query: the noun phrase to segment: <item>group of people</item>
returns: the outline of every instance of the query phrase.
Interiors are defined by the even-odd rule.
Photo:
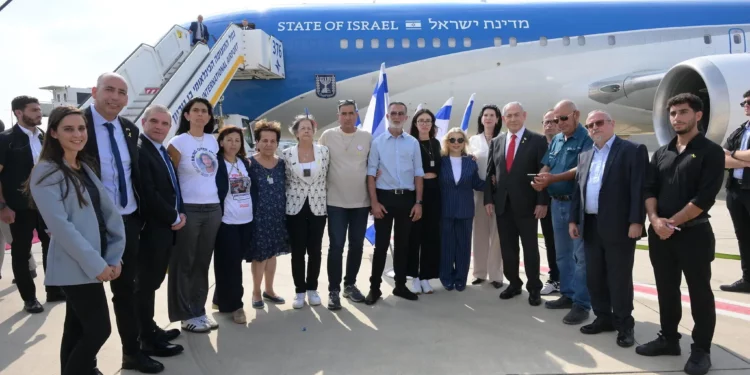
[[[647,235],[659,298],[662,331],[656,340],[635,348],[640,355],[680,355],[677,326],[681,318],[680,282],[683,271],[688,282],[695,324],[692,352],[684,371],[703,375],[710,367],[710,347],[716,319],[710,274],[715,242],[708,215],[721,185],[726,157],[739,161],[725,168],[747,168],[747,132],[729,138],[724,150],[701,134],[702,100],[691,94],[678,94],[667,103],[676,137],[649,160],[646,148],[615,136],[615,121],[604,111],[592,111],[584,121],[574,102],[563,100],[543,115],[544,136],[526,128],[527,115],[521,103],[483,106],[477,119],[478,133],[470,138],[459,128],[450,128],[440,140],[434,114],[426,108],[416,111],[409,126],[407,105],[398,101],[388,104],[386,130],[376,137],[356,127],[356,104],[351,100],[338,101],[338,127],[325,130],[314,143],[317,124],[311,115],[297,115],[289,129],[299,143],[278,153],[281,124],[261,119],[254,125],[256,155],[246,153],[243,129],[229,125],[218,130],[211,103],[202,97],[189,100],[175,125],[167,107],[153,104],[144,111],[142,131],[119,113],[128,102],[128,83],[116,73],[104,73],[93,90],[93,104],[85,110],[58,106],[50,115],[46,135],[39,130],[41,112],[38,100],[23,95],[12,102],[18,124],[0,135],[0,214],[13,233],[13,271],[26,311],[41,313],[28,263],[34,230],[42,242],[48,302],[66,300],[66,315],[60,355],[62,375],[96,373],[96,355],[112,331],[103,282],[110,282],[117,326],[122,342],[123,368],[148,373],[162,372],[165,366],[152,358],[180,354],[184,347],[172,343],[181,330],[162,330],[154,321],[155,291],[162,285],[169,267],[168,306],[170,322],[181,322],[182,331],[207,332],[220,326],[206,312],[210,263],[213,257],[216,286],[212,299],[214,307],[240,324],[246,323],[243,301],[242,262],[251,262],[253,309],[286,302],[273,288],[277,257],[290,253],[295,290],[294,309],[322,304],[318,291],[324,231],[328,226],[328,309],[341,310],[342,280],[344,298],[373,305],[381,298],[382,276],[393,233],[394,295],[409,300],[434,292],[430,280],[438,279],[444,290],[466,290],[473,248],[473,285],[489,281],[497,290],[510,283],[499,295],[505,301],[522,293],[523,282],[518,274],[522,245],[529,305],[541,305],[540,295],[560,291],[561,297],[544,304],[549,309],[569,309],[562,322],[581,325],[592,309],[597,319],[579,329],[585,334],[617,331],[616,343],[624,348],[634,345],[633,292],[632,273],[636,240]],[[376,235],[369,289],[366,296],[356,287],[369,213],[374,216]],[[541,219],[551,271],[546,285],[541,282],[537,227]],[[750,116],[750,91],[743,104]],[[345,275],[342,255],[348,239]],[[727,187],[743,182],[733,175]],[[164,143],[174,124],[177,134]],[[652,226],[643,228],[647,215]]]

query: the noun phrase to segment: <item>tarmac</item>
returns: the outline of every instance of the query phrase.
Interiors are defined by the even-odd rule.
[[[326,259],[328,240],[325,234],[323,248],[324,254],[318,288],[323,305],[294,310],[291,305],[294,293],[289,254],[279,259],[274,288],[287,302],[281,305],[267,304],[262,311],[250,307],[252,284],[249,264],[243,264],[247,325],[234,324],[230,315],[211,310],[210,296],[206,309],[220,325],[218,330],[202,334],[184,332],[173,342],[185,346],[183,354],[169,358],[157,358],[167,367],[163,374],[197,375],[202,374],[307,374],[311,375],[360,374],[680,374],[690,354],[692,320],[687,287],[683,279],[682,356],[649,358],[637,355],[634,347],[625,349],[617,346],[615,332],[591,336],[580,334],[579,327],[562,324],[564,311],[529,306],[526,292],[506,302],[498,298],[500,291],[488,285],[468,286],[464,292],[446,291],[436,279],[432,281],[435,294],[420,296],[418,301],[408,301],[391,295],[393,280],[384,275],[383,298],[374,307],[342,300],[343,309],[337,312],[328,311]],[[35,244],[32,252],[38,261],[37,295],[45,307],[45,313],[34,315],[26,314],[12,279],[10,253],[6,254],[0,282],[0,375],[59,374],[59,350],[65,313],[65,303],[44,303],[41,245]],[[712,283],[717,303],[717,323],[711,355],[713,366],[710,374],[741,375],[750,372],[750,295],[719,291],[719,285],[733,282],[742,276],[739,260],[717,258],[713,263]],[[638,345],[654,339],[659,329],[659,308],[647,249],[639,245],[633,270],[635,283],[635,337]],[[719,199],[709,214],[717,240],[716,252],[737,256],[739,251],[725,202]],[[121,358],[120,343],[114,317],[111,313],[113,332],[98,356],[99,369],[105,374],[134,374],[138,372],[120,370]],[[179,323],[168,323],[166,281],[157,292],[156,321],[164,328],[179,328]],[[373,247],[365,240],[365,252],[358,278],[358,285],[365,294],[368,289]],[[544,242],[539,239],[544,281],[547,273]],[[213,267],[209,297],[213,292]],[[555,299],[559,295],[553,294],[542,299]]]

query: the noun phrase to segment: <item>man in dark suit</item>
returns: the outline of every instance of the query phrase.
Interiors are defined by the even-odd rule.
[[[254,23],[250,23],[245,19],[243,19],[240,23],[236,23],[237,26],[239,27],[243,30],[253,30],[255,29],[255,25]]]
[[[529,176],[537,173],[542,168],[542,160],[548,146],[544,137],[525,128],[526,113],[519,102],[511,102],[502,109],[503,120],[509,131],[493,139],[490,145],[488,158],[487,181],[494,177],[495,185],[485,184],[484,202],[488,215],[496,214],[504,267],[504,273],[510,284],[500,295],[500,299],[509,299],[520,294],[523,283],[519,276],[519,236],[523,245],[524,253],[524,264],[528,281],[529,302],[533,307],[541,304],[540,260],[537,234],[538,220],[546,216],[549,197],[545,191],[537,192],[532,188]]]
[[[208,44],[209,34],[207,27],[203,22],[203,18],[202,15],[198,15],[197,22],[191,22],[189,28],[189,32],[191,35],[191,45],[201,42]]]
[[[119,114],[128,102],[128,86],[123,77],[116,73],[104,73],[98,78],[96,86],[92,90],[93,104],[85,110],[87,124],[88,140],[83,150],[94,162],[98,175],[110,198],[120,210],[126,228],[126,246],[122,259],[122,269],[120,277],[110,283],[113,295],[113,302],[117,325],[122,344],[123,355],[122,368],[137,370],[146,373],[157,373],[163,371],[163,365],[144,354],[139,348],[135,300],[135,282],[137,267],[139,236],[142,225],[139,199],[140,175],[138,165],[138,151],[137,146],[139,130],[133,123]]]
[[[160,357],[172,356],[183,352],[183,346],[168,343],[181,333],[178,329],[165,331],[158,327],[154,321],[155,291],[160,287],[166,275],[172,247],[175,241],[175,233],[185,225],[186,221],[178,180],[171,161],[162,143],[171,129],[171,115],[166,107],[159,105],[153,105],[146,109],[142,121],[143,132],[138,142],[139,158],[138,162],[141,178],[142,206],[141,213],[144,220],[144,225],[141,231],[136,282],[136,295],[141,347],[144,353]]]
[[[43,264],[46,271],[49,240],[42,218],[37,210],[31,209],[28,197],[22,194],[21,190],[38,160],[41,152],[44,134],[37,126],[41,125],[42,113],[38,99],[27,96],[20,96],[13,99],[11,107],[18,120],[17,124],[0,134],[0,214],[0,220],[9,225],[12,238],[12,246],[11,251],[13,272],[18,290],[24,302],[24,309],[30,313],[40,313],[45,310],[36,297],[36,288],[29,265],[34,229],[42,243],[43,257]],[[59,287],[46,286],[47,302],[66,300]]]
[[[585,126],[595,145],[580,154],[577,166],[576,182],[569,220],[569,233],[572,238],[583,238],[586,261],[587,283],[596,320],[592,323],[581,327],[580,331],[586,335],[618,330],[617,345],[628,348],[634,344],[633,293],[633,269],[636,240],[644,236],[645,208],[644,190],[648,160],[647,148],[622,139],[614,134],[615,122],[605,111],[593,111],[588,116]]]

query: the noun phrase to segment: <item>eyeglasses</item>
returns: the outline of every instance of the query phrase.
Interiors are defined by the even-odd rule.
[[[750,106],[750,100],[746,100],[740,103],[741,107]]]
[[[449,141],[451,144],[455,144],[457,141],[459,144],[463,144],[464,142],[464,138],[457,138],[459,139],[454,138],[450,138]]]
[[[390,112],[390,116],[402,116],[406,115],[406,113],[401,111],[399,112],[397,112],[393,111],[395,112]]]
[[[425,119],[427,120],[421,119],[417,120],[417,123],[420,124],[432,124],[432,120],[430,119]]]
[[[546,121],[542,121],[542,124],[546,126],[547,125],[556,124],[558,123],[554,120],[544,120]]]
[[[585,128],[589,129],[593,129],[594,127],[598,127],[597,128],[602,126],[606,123],[608,123],[612,120],[599,120],[585,125]]]

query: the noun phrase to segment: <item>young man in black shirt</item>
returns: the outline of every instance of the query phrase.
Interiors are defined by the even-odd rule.
[[[647,215],[651,224],[648,235],[650,259],[654,270],[659,302],[661,330],[657,339],[636,348],[637,353],[644,356],[681,355],[678,327],[682,314],[680,285],[683,271],[689,288],[692,314],[695,323],[692,335],[691,355],[684,368],[685,372],[692,375],[706,374],[711,367],[710,350],[716,322],[715,302],[710,283],[711,267],[715,251],[715,239],[708,214],[722,185],[724,170],[724,151],[720,146],[709,140],[701,133],[698,124],[702,117],[703,102],[697,96],[690,94],[680,94],[670,99],[668,103],[670,121],[677,136],[668,144],[660,148],[654,153],[649,167],[645,194]]]

